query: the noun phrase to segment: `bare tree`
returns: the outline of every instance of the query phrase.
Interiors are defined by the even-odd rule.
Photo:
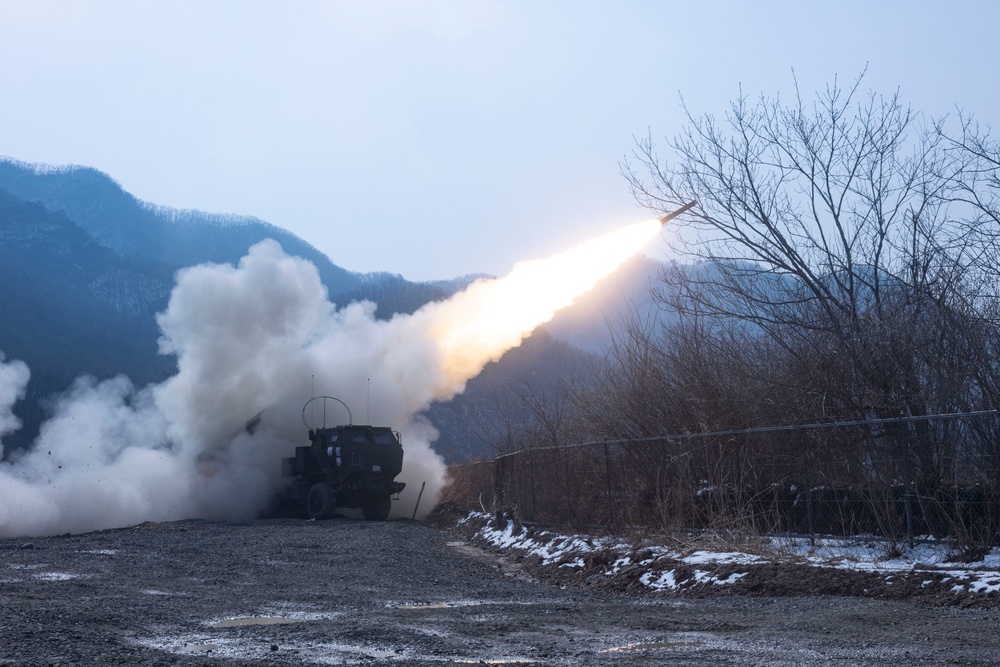
[[[918,116],[895,95],[861,94],[860,79],[846,89],[834,83],[810,103],[798,92],[790,105],[765,96],[754,102],[741,93],[721,122],[710,116],[696,117],[688,110],[689,127],[669,144],[674,159],[662,162],[650,138],[639,141],[634,160],[622,166],[640,203],[664,211],[686,200],[697,199],[700,205],[680,223],[676,249],[693,262],[688,269],[664,277],[678,307],[740,322],[804,364],[825,367],[830,387],[818,387],[844,411],[880,415],[923,410],[920,386],[927,379],[916,363],[942,313],[960,302],[963,273],[977,249],[970,246],[964,227],[951,219],[956,159],[942,148],[941,136],[921,130]]]

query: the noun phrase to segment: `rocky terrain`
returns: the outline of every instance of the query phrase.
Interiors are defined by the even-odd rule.
[[[745,595],[679,596],[670,592],[617,592],[584,585],[578,577],[551,578],[474,544],[460,530],[404,521],[374,523],[338,518],[323,522],[275,518],[244,523],[185,521],[58,537],[0,540],[0,665],[186,665],[383,664],[394,665],[495,664],[601,665],[619,661],[642,664],[993,664],[998,650],[993,611],[892,600],[808,594],[805,590],[789,596]]]

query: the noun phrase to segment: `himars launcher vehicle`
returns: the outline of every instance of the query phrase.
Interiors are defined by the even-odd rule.
[[[349,424],[327,427],[325,422],[326,402],[331,400],[347,407],[340,399],[324,396],[311,399],[303,409],[303,421],[307,426],[311,445],[295,447],[295,456],[282,459],[282,475],[294,478],[287,490],[287,500],[305,509],[305,514],[311,519],[323,519],[331,517],[337,507],[361,509],[365,518],[371,520],[385,520],[389,515],[392,498],[404,489],[405,483],[393,481],[402,469],[403,453],[399,433],[386,426],[354,425],[348,407]],[[323,427],[313,428],[306,420],[306,412],[310,403],[323,399]]]

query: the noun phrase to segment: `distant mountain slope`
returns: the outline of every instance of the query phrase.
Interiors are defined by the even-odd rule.
[[[387,319],[398,313],[410,314],[429,302],[445,299],[452,294],[430,283],[416,283],[405,280],[401,275],[384,272],[374,272],[360,275],[361,284],[358,288],[340,294],[337,298],[338,304],[367,300],[377,304],[375,316],[380,319]]]
[[[144,258],[179,267],[206,262],[233,262],[242,257],[248,247],[266,238],[276,239],[287,253],[308,259],[317,266],[322,280],[333,296],[362,286],[358,275],[333,264],[326,255],[290,232],[252,217],[227,216],[159,207],[142,202],[127,192],[109,176],[92,168],[82,167],[53,168],[26,164],[10,160],[0,160],[0,187],[21,200],[41,202],[49,211],[61,211],[104,246],[121,256]]]
[[[426,284],[443,291],[449,295],[462,291],[474,282],[478,280],[490,279],[494,277],[488,274],[482,273],[476,273],[445,280],[438,280],[427,282]]]
[[[174,360],[157,355],[157,333],[153,314],[165,306],[174,271],[164,265],[121,258],[106,248],[61,213],[51,213],[40,204],[21,201],[0,190],[0,348],[8,358],[23,359],[33,371],[27,398],[14,409],[26,424],[22,431],[6,438],[4,443],[16,447],[32,440],[43,415],[42,400],[69,387],[77,376],[85,374],[103,378],[126,372],[136,383],[143,384],[164,378],[174,367]]]

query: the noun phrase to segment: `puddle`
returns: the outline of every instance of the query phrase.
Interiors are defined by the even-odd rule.
[[[221,620],[217,622],[210,624],[210,627],[217,628],[225,628],[264,625],[274,625],[303,623],[313,621],[319,619],[278,617],[241,617]]]
[[[697,647],[704,646],[704,642],[684,641],[679,641],[675,642],[663,642],[635,643],[609,648],[599,652],[603,654],[632,652],[656,650],[662,650],[687,647]]]

